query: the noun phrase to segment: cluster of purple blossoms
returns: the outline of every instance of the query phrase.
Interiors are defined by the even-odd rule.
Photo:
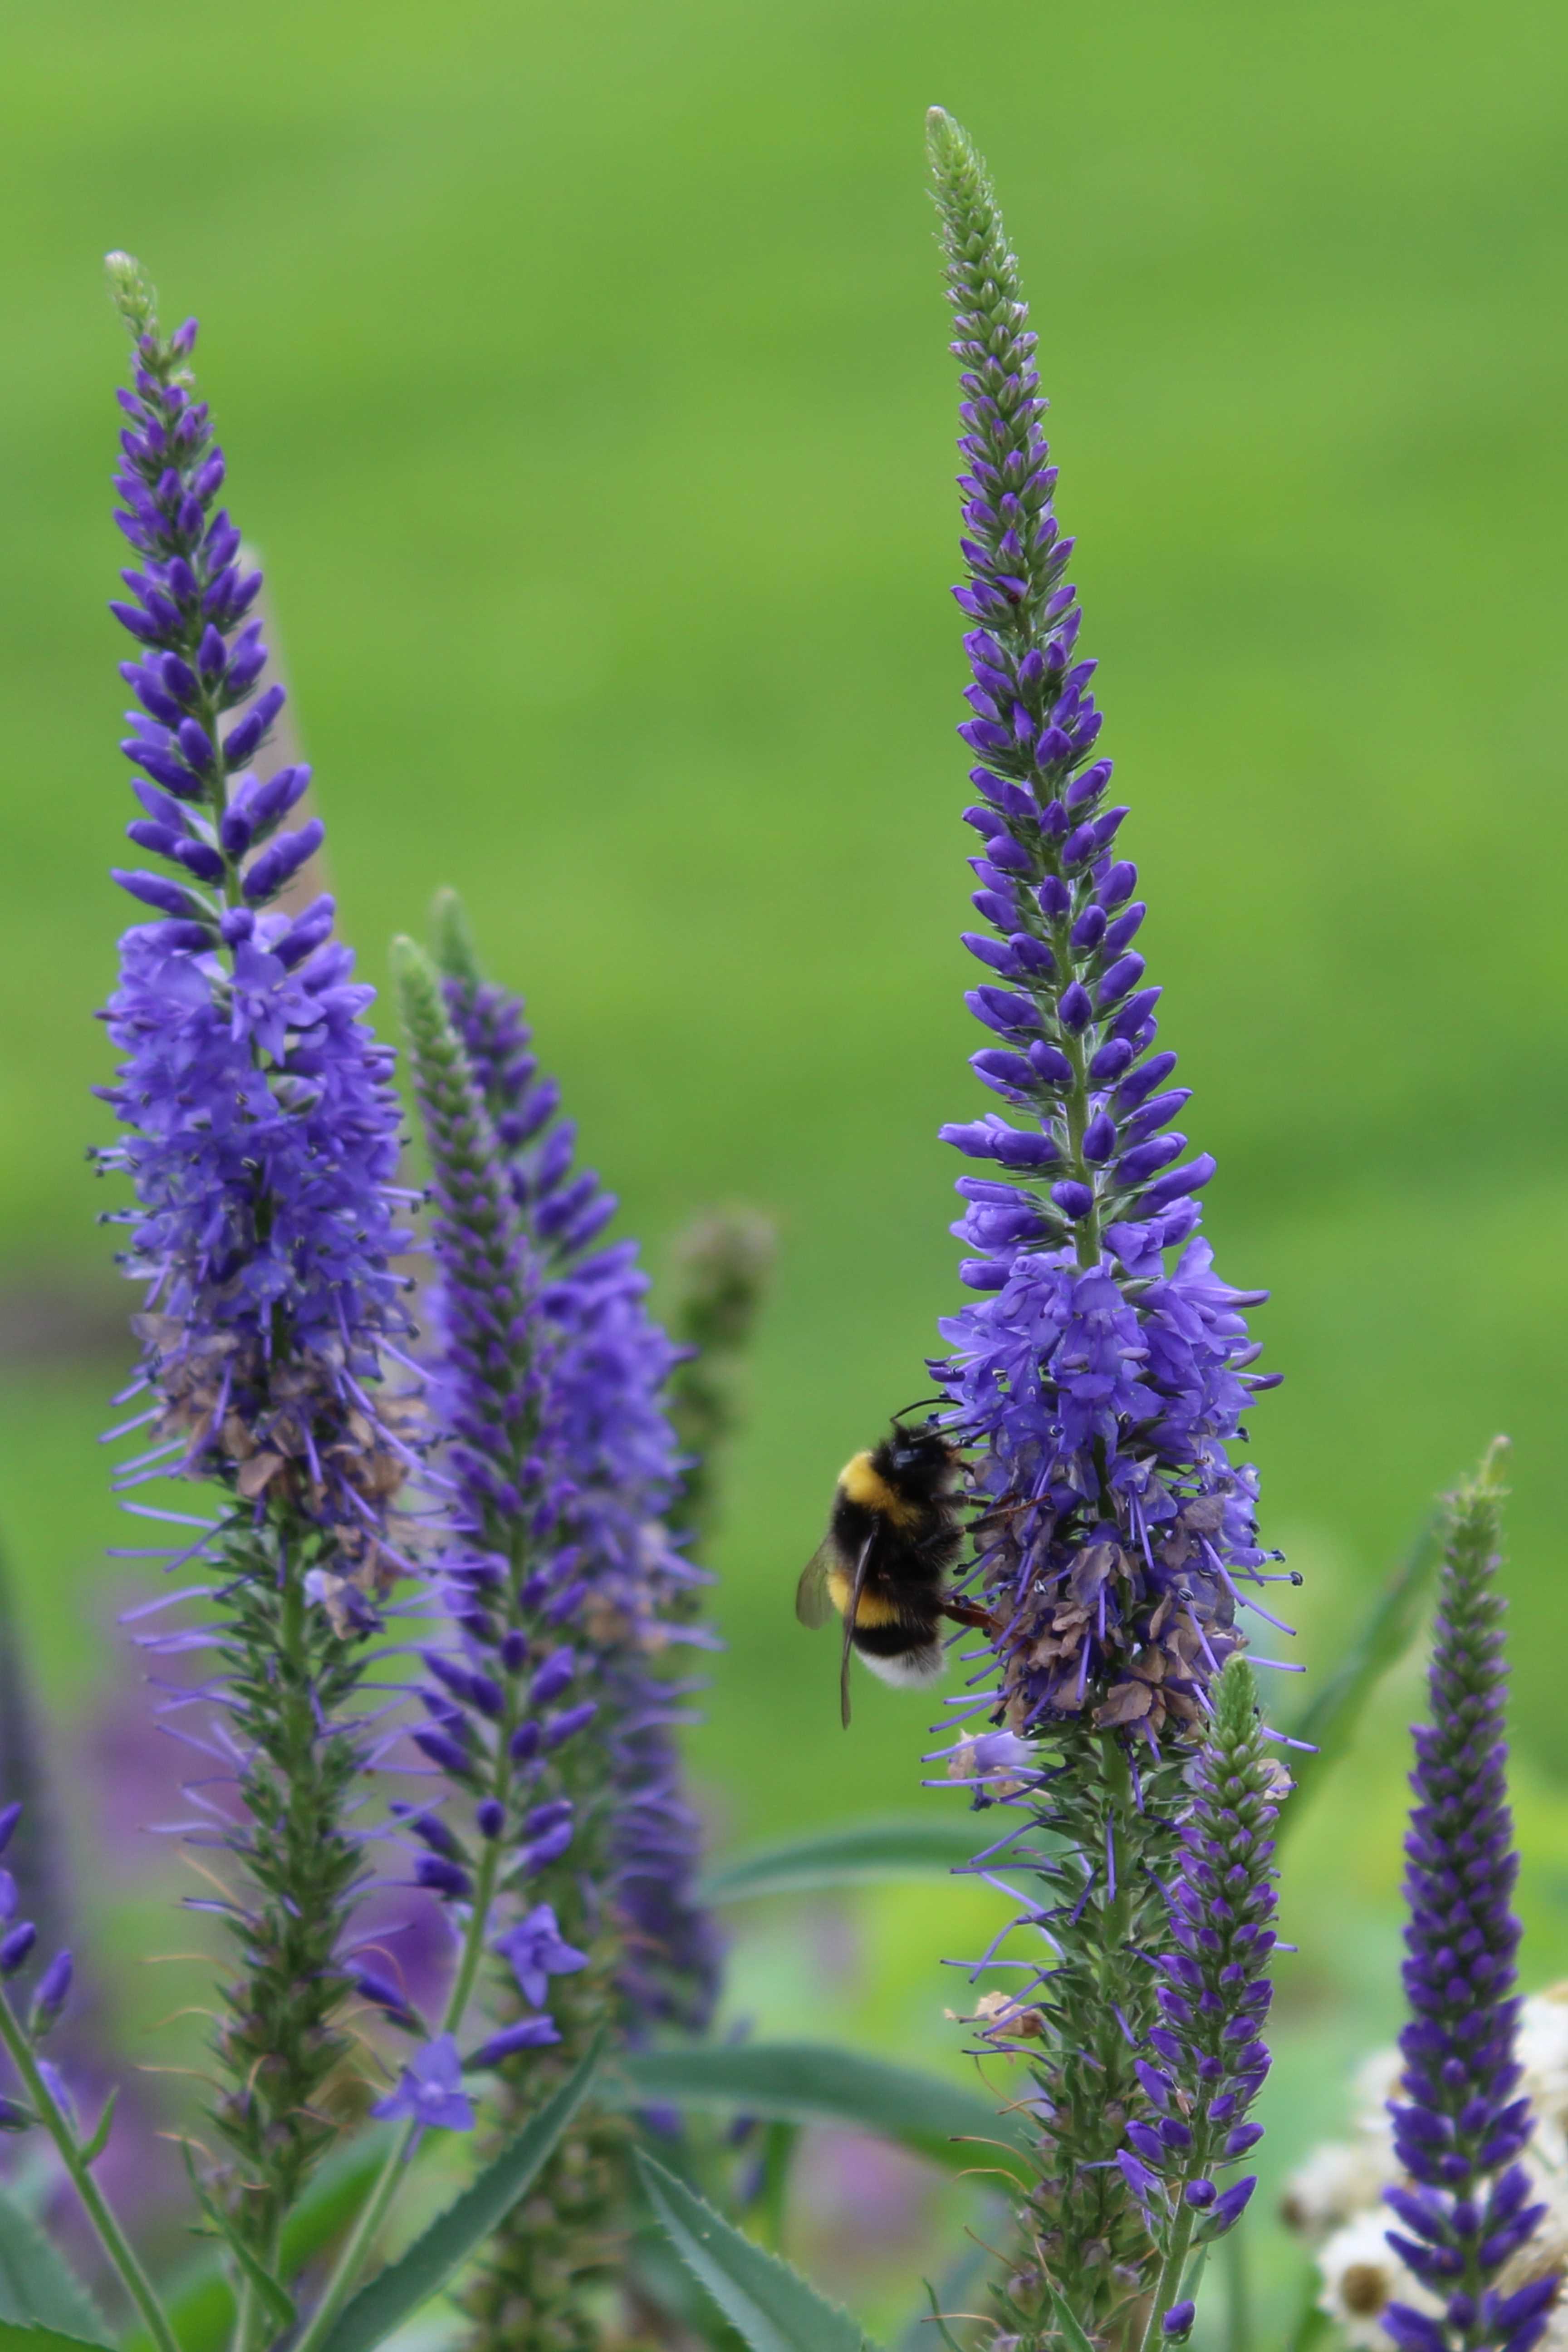
[[[1182,1161],[1186,1138],[1171,1128],[1189,1093],[1170,1084],[1176,1055],[1155,1050],[1159,988],[1145,984],[1136,870],[1113,850],[1126,809],[1106,805],[1112,763],[1094,756],[1102,724],[1077,646],[1081,615],[1066,572],[1074,542],[1060,536],[1026,310],[990,193],[968,149],[942,193],[963,385],[966,583],[953,592],[970,619],[971,718],[959,730],[978,757],[968,821],[982,837],[973,904],[990,929],[963,938],[987,975],[966,1001],[995,1041],[971,1057],[975,1073],[1026,1125],[994,1115],[942,1129],[943,1139],[998,1172],[961,1178],[964,1282],[983,1297],[941,1325],[952,1354],[932,1367],[967,1441],[983,1450],[973,1478],[985,1510],[978,1578],[996,1618],[1007,1722],[1030,1732],[1070,1719],[1159,1739],[1196,1731],[1212,1678],[1237,1645],[1236,1612],[1272,1557],[1257,1544],[1255,1473],[1230,1459],[1250,1394],[1272,1381],[1245,1370],[1257,1356],[1241,1312],[1265,1295],[1233,1290],[1215,1275],[1195,1195],[1214,1172],[1207,1154]]]
[[[1499,2281],[1529,2242],[1543,2215],[1521,2161],[1531,2134],[1530,2101],[1517,2093],[1515,1964],[1521,1929],[1510,1907],[1518,1868],[1506,1785],[1502,1601],[1495,1589],[1501,1504],[1494,1448],[1477,1482],[1456,1497],[1441,1581],[1430,1675],[1431,1726],[1415,1729],[1415,1802],[1406,1840],[1408,1917],[1404,1979],[1411,2017],[1401,2036],[1404,2074],[1392,2111],[1396,2154],[1410,2183],[1385,2192],[1403,2227],[1389,2242],[1442,2307],[1435,2316],[1403,2304],[1387,2305],[1381,2323],[1405,2352],[1528,2352],[1544,2332],[1561,2282],[1555,2269],[1507,2289]]]
[[[376,1398],[388,1351],[409,1327],[392,1259],[406,1245],[395,1184],[399,1115],[389,1053],[362,1018],[374,992],[353,982],[353,954],[331,940],[333,901],[322,897],[296,917],[271,906],[321,845],[321,823],[278,830],[308,787],[309,770],[287,766],[263,780],[255,766],[285,698],[280,686],[261,687],[268,654],[251,614],[261,575],[239,570],[239,532],[217,500],[226,464],[184,368],[197,332],[193,320],[161,341],[136,268],[115,257],[115,286],[135,337],[134,388],[123,393],[119,525],[139,560],[123,576],[132,599],[111,607],[139,648],[121,672],[139,699],[124,750],[143,814],[126,829],[166,870],[116,870],[119,884],[160,918],[123,935],[120,979],[105,1016],[121,1062],[114,1086],[100,1089],[128,1132],[99,1162],[127,1173],[135,1192],[125,1271],[149,1286],[136,1328],[146,1352],[132,1396],[151,1390],[152,1449],[126,1469],[127,1481],[177,1473],[218,1477],[258,1514],[275,1503],[333,1538],[323,1590],[377,1593],[401,1565],[388,1548],[387,1512],[409,1469],[409,1401]]]

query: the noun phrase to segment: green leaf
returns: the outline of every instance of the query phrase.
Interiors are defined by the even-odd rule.
[[[0,2352],[104,2352],[103,2338],[86,2338],[45,2326],[31,2326],[0,2318]]]
[[[72,2336],[107,2344],[110,2334],[90,2294],[42,2231],[7,2199],[0,2198],[0,2322],[26,2326],[32,2324]]]
[[[774,2121],[837,2123],[860,2127],[959,2170],[1003,2165],[1014,2177],[1027,2178],[1026,2137],[1018,2116],[998,2113],[988,2100],[944,2079],[829,2045],[802,2043],[701,2046],[620,2054],[600,2090],[605,2103],[635,2107],[669,2103],[680,2107],[745,2114]]]
[[[1403,1656],[1417,1634],[1443,1550],[1443,1522],[1436,1515],[1424,1528],[1404,1561],[1391,1573],[1360,1622],[1343,1656],[1297,1718],[1283,1727],[1292,1738],[1307,1742],[1317,1753],[1290,1749],[1288,1761],[1296,1785],[1289,1801],[1281,1809],[1274,1834],[1277,1841],[1300,1821],[1306,1808],[1333,1764],[1350,1747],[1367,1701],[1380,1678]]]
[[[201,2184],[188,2142],[181,2145],[187,2178],[195,2203],[212,2226],[213,2232],[224,2240],[236,2262],[258,2294],[266,2312],[278,2328],[287,2330],[295,2325],[299,2315],[291,2297],[241,2237],[237,2225]]]
[[[553,2151],[587,2095],[604,2043],[601,2033],[568,2082],[542,2107],[479,2179],[394,2263],[388,2265],[347,2304],[326,2332],[319,2352],[370,2352],[441,2291],[525,2193]]]
[[[326,2163],[284,2226],[279,2270],[284,2280],[295,2276],[348,2227],[380,2171],[390,2133],[378,2132],[339,2152]],[[219,2263],[205,2254],[180,2269],[163,2294],[165,2308],[184,2352],[225,2352],[235,2322],[236,2302],[230,2276]],[[124,2352],[153,2352],[152,2339],[140,2328],[125,2339]]]
[[[961,2304],[966,2305],[983,2291],[984,2275],[995,2258],[989,2247],[971,2240],[944,2269],[934,2285],[928,2278],[921,2281],[929,2304],[914,2312],[900,2335],[894,2352],[931,2352],[933,2326],[939,2326],[945,2337],[947,2318],[966,2319],[973,2315],[955,2308]]]
[[[1072,2352],[1095,2352],[1095,2347],[1077,2317],[1054,2283],[1047,2280],[1046,2284],[1058,2327]]]
[[[677,2178],[639,2150],[637,2161],[645,2190],[659,2221],[681,2257],[752,2352],[874,2352],[858,2324],[842,2308],[827,2302],[795,2271],[742,2234]]]
[[[117,2084],[110,2091],[91,2137],[80,2150],[82,2163],[89,2168],[108,2144],[120,2094],[120,2087]]]
[[[815,1833],[742,1854],[710,1870],[700,1884],[700,1900],[718,1904],[756,1896],[944,1873],[963,1866],[994,1842],[1006,1825],[993,1828],[988,1819],[968,1811],[874,1821]]]

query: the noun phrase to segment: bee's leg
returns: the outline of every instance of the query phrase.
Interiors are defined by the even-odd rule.
[[[940,1604],[942,1613],[959,1623],[984,1631],[994,1639],[998,1638],[1004,1629],[1000,1619],[979,1603],[954,1597],[947,1597]]]

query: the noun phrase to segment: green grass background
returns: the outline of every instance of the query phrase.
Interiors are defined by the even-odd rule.
[[[950,368],[921,166],[921,111],[942,100],[989,151],[1034,294],[1067,521],[1151,914],[1146,944],[1217,1176],[1207,1217],[1226,1272],[1275,1293],[1258,1325],[1289,1382],[1255,1416],[1270,1532],[1308,1572],[1301,1647],[1321,1662],[1426,1505],[1500,1427],[1517,1441],[1511,1591],[1534,1979],[1568,1966],[1568,1709],[1563,1706],[1564,961],[1568,28],[1546,0],[1170,5],[858,0],[277,5],[257,13],[69,0],[8,24],[0,124],[8,560],[0,568],[6,855],[0,861],[0,1282],[103,1287],[108,1248],[82,1156],[107,1059],[94,1022],[126,909],[102,878],[126,814],[107,488],[120,341],[97,279],[106,246],[141,253],[176,317],[196,308],[237,514],[264,548],[345,921],[371,978],[441,880],[462,887],[498,972],[529,992],[543,1050],[652,1259],[696,1206],[743,1199],[776,1214],[783,1241],[720,1558],[725,1654],[692,1758],[723,1840],[918,1802],[920,1710],[866,1685],[850,1740],[836,1727],[831,1658],[792,1623],[789,1594],[842,1456],[910,1395],[955,1287],[942,1119],[977,1111],[956,934],[965,916]],[[1415,1690],[1395,1685],[1295,1860],[1301,1953],[1287,2005],[1277,2150],[1332,2112],[1339,2059],[1390,2019],[1401,1735]],[[13,1362],[0,1420],[0,1517],[64,1745],[104,1698],[112,1520],[92,1439],[116,1363]],[[764,2022],[858,2033],[907,2055],[956,2048],[934,1959],[971,1935],[944,1889],[868,1898],[853,1967],[803,1974],[777,1920],[752,1923],[739,1972]]]

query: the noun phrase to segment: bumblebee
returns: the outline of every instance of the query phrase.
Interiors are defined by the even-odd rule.
[[[934,1428],[910,1429],[895,1418],[889,1434],[874,1448],[856,1453],[839,1475],[826,1536],[801,1575],[796,1596],[796,1616],[806,1627],[818,1628],[837,1611],[845,1625],[840,1675],[841,1719],[847,1728],[850,1720],[849,1667],[852,1649],[879,1678],[897,1687],[918,1688],[939,1677],[942,1668],[941,1622],[944,1616],[967,1624],[991,1625],[987,1612],[948,1594],[944,1580],[961,1548],[962,1533],[955,1497],[961,1465],[959,1448]]]

